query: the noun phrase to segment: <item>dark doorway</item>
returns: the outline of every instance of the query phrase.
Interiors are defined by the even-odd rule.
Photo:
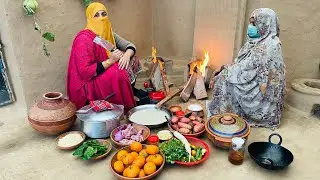
[[[3,106],[12,103],[14,100],[14,98],[12,90],[10,86],[8,77],[4,60],[3,51],[3,49],[0,41],[0,106]]]

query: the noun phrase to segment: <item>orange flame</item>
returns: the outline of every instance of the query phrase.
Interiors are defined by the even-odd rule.
[[[203,77],[205,74],[205,69],[209,62],[209,54],[207,50],[204,55],[204,59],[200,66],[200,71]]]
[[[164,68],[164,62],[162,62],[162,61],[157,59],[156,55],[156,51],[157,52],[155,47],[152,47],[152,55],[153,63],[157,63],[158,62],[161,70],[162,69]]]
[[[200,72],[202,76],[205,76],[205,71],[210,59],[209,56],[209,55],[208,51],[205,51],[204,56],[204,58],[202,59],[197,60],[191,63],[190,66],[190,70],[189,74],[193,74],[193,71],[196,66],[199,72]]]
[[[157,62],[156,53],[156,48],[154,47],[152,47],[152,53],[153,63],[156,63]]]

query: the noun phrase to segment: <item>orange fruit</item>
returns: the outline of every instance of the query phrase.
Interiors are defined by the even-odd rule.
[[[134,158],[135,159],[140,155],[136,152],[132,152],[130,153]]]
[[[146,175],[150,175],[154,173],[156,170],[156,166],[153,162],[149,162],[145,164],[144,167],[144,171]]]
[[[133,178],[139,177],[138,176],[140,172],[140,170],[138,166],[134,165],[130,165],[130,167],[129,165],[127,169],[129,170],[126,172],[127,177],[126,175],[126,177]]]
[[[122,160],[122,161],[124,164],[125,165],[129,165],[134,161],[134,157],[130,154],[129,154],[125,155],[125,156]]]
[[[125,150],[120,150],[117,154],[117,160],[122,161],[122,159],[129,153]]]
[[[139,156],[142,156],[147,157],[148,155],[147,151],[148,150],[144,149],[139,152]]]
[[[142,156],[138,156],[132,163],[132,165],[136,165],[140,168],[142,168],[144,166],[145,162],[145,158]]]
[[[123,172],[123,176],[127,177],[128,168],[126,168]]]
[[[137,177],[145,177],[146,175],[145,176],[144,170],[141,169],[139,173],[139,176]]]
[[[163,158],[162,155],[158,154],[156,154],[156,156],[155,154],[152,160],[152,161],[156,166],[160,166],[163,162]]]
[[[131,150],[136,152],[140,152],[142,149],[143,148],[141,143],[139,142],[133,142],[130,146],[130,148]]]
[[[146,158],[146,162],[153,162],[154,156],[156,155],[150,155]]]
[[[159,154],[159,150],[158,146],[154,145],[148,145],[146,150],[148,154],[153,155],[157,154],[158,152]]]
[[[116,161],[113,166],[115,171],[118,173],[122,173],[124,170],[124,165],[122,161]]]

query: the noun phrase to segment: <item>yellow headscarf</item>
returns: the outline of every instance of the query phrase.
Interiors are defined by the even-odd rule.
[[[97,35],[106,40],[114,45],[116,45],[114,37],[112,32],[112,28],[111,23],[108,18],[108,16],[104,17],[98,17],[96,18],[94,17],[96,13],[100,11],[104,11],[107,12],[107,11],[106,7],[102,4],[97,2],[94,2],[89,5],[86,10],[87,22],[86,30],[87,29],[88,29],[92,31]],[[107,51],[108,56],[110,57],[110,53],[111,52]]]

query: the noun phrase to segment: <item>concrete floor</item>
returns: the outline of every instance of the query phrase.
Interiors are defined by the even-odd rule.
[[[8,111],[8,114],[0,114],[0,119],[5,118],[9,118],[12,124],[1,124],[0,127],[1,134],[0,139],[0,179],[6,180],[21,179],[36,180],[41,179],[67,179],[65,180],[82,179],[115,179],[109,167],[111,157],[116,151],[116,149],[105,159],[95,162],[87,162],[77,159],[72,156],[72,152],[58,150],[55,146],[55,137],[49,137],[41,135],[34,131],[27,123],[25,118],[21,114]],[[254,163],[249,157],[247,151],[243,165],[235,166],[229,163],[227,157],[229,152],[215,148],[210,143],[211,149],[210,158],[201,165],[192,168],[180,167],[177,165],[166,165],[164,171],[155,179],[164,180],[175,178],[183,178],[185,180],[233,179],[262,180],[267,179],[290,179],[294,180],[319,179],[320,168],[319,164],[320,160],[320,146],[319,142],[320,132],[320,120],[314,119],[292,110],[285,109],[281,126],[276,132],[281,134],[283,138],[283,146],[292,151],[295,159],[289,168],[278,172],[270,171],[261,168]],[[255,141],[267,141],[268,137],[273,131],[266,129],[253,129],[248,141],[247,145]],[[208,142],[206,137],[201,138]]]

